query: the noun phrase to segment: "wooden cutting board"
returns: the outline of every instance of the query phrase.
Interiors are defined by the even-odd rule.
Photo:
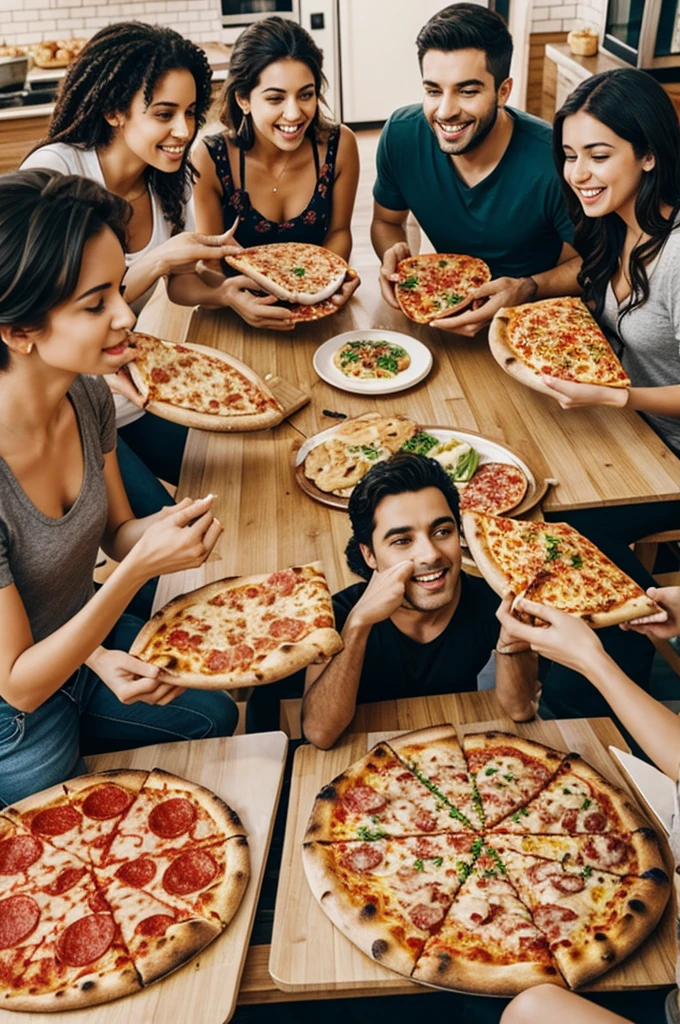
[[[346,736],[340,744],[330,751],[322,751],[310,746],[300,746],[295,756],[270,956],[270,973],[277,986],[286,992],[330,992],[347,993],[361,989],[363,994],[394,994],[428,990],[378,965],[362,953],[332,925],[312,895],[306,880],[300,853],[301,845],[314,798],[321,788],[378,742],[396,733],[358,733]],[[559,721],[536,721],[514,726],[517,734],[543,742],[558,749],[577,751],[604,776],[631,792],[607,751],[608,744],[626,745],[610,719],[576,719]],[[626,960],[586,988],[593,991],[654,988],[673,984],[675,968],[675,936],[674,901],[672,896],[663,918],[649,939]],[[466,724],[458,727],[459,735],[497,728],[508,730],[506,720]]]
[[[195,1021],[199,1024],[225,1024],[232,1017],[249,942],[279,797],[288,740],[282,731],[150,746],[141,749],[86,758],[88,770],[95,771],[117,768],[149,769],[158,767],[205,786],[221,797],[238,812],[247,831],[250,851],[251,877],[240,907],[224,933],[201,954],[173,974],[138,994],[88,1009],[61,1013],[31,1014],[1,1011],[2,1024],[87,1024],[145,1024]]]

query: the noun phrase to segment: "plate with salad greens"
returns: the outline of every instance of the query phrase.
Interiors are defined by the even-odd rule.
[[[424,343],[399,332],[377,329],[366,329],[346,332],[329,339],[316,350],[313,361],[314,369],[323,380],[337,388],[354,393],[375,394],[389,394],[409,388],[422,381],[430,372],[433,361],[432,354]]]
[[[525,460],[510,448],[472,431],[438,426],[421,426],[401,414],[366,413],[362,416],[346,420],[307,439],[296,453],[295,470],[297,483],[310,497],[331,507],[346,510],[353,489],[359,481],[377,462],[384,461],[397,451],[409,451],[437,459],[456,487],[463,507],[500,515],[521,515],[536,505],[546,493],[549,481],[539,480]]]

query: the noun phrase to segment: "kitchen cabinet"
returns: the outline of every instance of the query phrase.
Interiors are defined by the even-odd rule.
[[[49,112],[43,115],[29,114],[14,110],[0,112],[0,173],[3,174],[17,169],[23,160],[38,141],[46,135],[50,118]],[[21,115],[9,117],[9,113]]]

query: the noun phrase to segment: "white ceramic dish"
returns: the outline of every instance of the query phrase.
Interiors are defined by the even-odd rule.
[[[332,337],[316,350],[313,360],[313,366],[319,377],[332,386],[345,391],[362,394],[385,395],[405,390],[422,381],[431,371],[433,360],[432,353],[424,344],[409,336],[396,331],[373,329],[346,332]],[[410,366],[395,377],[382,379],[359,379],[346,376],[336,366],[333,360],[335,353],[347,343],[361,340],[372,341],[385,341],[403,348],[411,358]]]

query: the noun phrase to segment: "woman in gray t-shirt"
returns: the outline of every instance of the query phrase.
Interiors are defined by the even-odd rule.
[[[555,159],[563,178],[570,213],[575,225],[574,244],[584,260],[579,279],[587,303],[608,335],[632,382],[629,388],[611,388],[543,378],[564,409],[593,405],[627,406],[640,412],[676,455],[680,453],[680,132],[673,104],[661,86],[645,72],[622,68],[588,78],[571,94],[556,116],[553,135]],[[680,525],[680,502],[661,502],[636,508],[625,540]]]
[[[210,513],[212,497],[178,504],[140,520],[132,516],[116,460],[113,403],[103,377],[131,361],[126,335],[135,318],[120,293],[125,264],[122,246],[129,205],[90,180],[35,170],[0,177],[0,451],[0,806],[84,771],[79,755],[177,739],[231,734],[237,719],[235,705],[225,693],[186,692],[159,677],[158,670],[126,653],[142,623],[123,612],[138,589],[156,575],[202,564],[223,529]],[[119,565],[97,593],[93,593],[92,574],[100,545]]]

